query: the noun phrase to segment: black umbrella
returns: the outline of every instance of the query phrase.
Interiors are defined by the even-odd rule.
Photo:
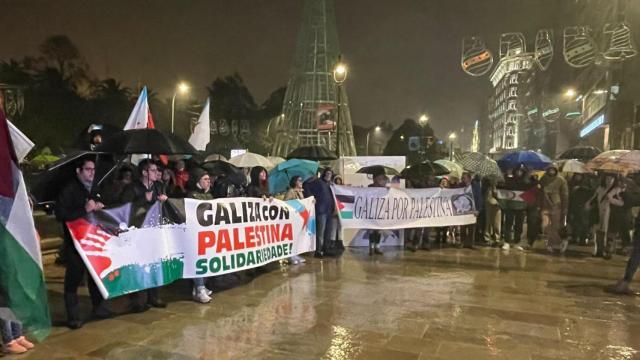
[[[123,154],[162,154],[166,155],[179,154],[197,154],[197,150],[190,144],[186,141],[172,134],[166,134],[156,129],[144,128],[146,129],[139,129],[125,130],[115,134],[95,149],[99,152]]]
[[[201,166],[209,175],[219,177],[227,177],[233,184],[238,185],[242,185],[246,181],[246,177],[241,169],[225,161],[219,160],[204,162]]]
[[[449,174],[451,172],[447,168],[439,164],[426,161],[421,163],[409,166],[402,170],[401,175],[403,178],[408,179],[422,180],[426,177],[431,176],[440,176]]]
[[[577,146],[569,149],[563,152],[557,159],[577,159],[586,162],[594,158],[602,152],[601,150],[596,147],[592,146]]]
[[[335,154],[324,146],[316,145],[312,145],[310,146],[302,146],[295,149],[287,155],[286,159],[304,159],[317,161],[330,160],[335,160],[339,158]]]
[[[381,174],[393,176],[400,175],[400,173],[395,169],[387,166],[377,165],[373,165],[371,166],[367,166],[359,169],[357,172],[358,173],[370,174],[375,176]]]
[[[94,177],[94,188],[98,188],[98,183],[113,169],[116,163],[112,154],[108,154],[85,151],[75,151],[51,165],[34,179],[34,184],[31,189],[31,193],[38,203],[50,202],[56,200],[59,192],[70,180],[76,177],[76,161],[86,157],[92,158],[96,163],[96,171]]]

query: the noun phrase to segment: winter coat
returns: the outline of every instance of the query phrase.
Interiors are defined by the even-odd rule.
[[[296,200],[294,199],[300,200],[304,199],[304,194],[303,189],[290,188],[286,193],[284,198],[285,202],[287,200]]]
[[[619,206],[623,206],[624,202],[620,196],[620,187],[607,187],[599,186],[597,189],[593,197],[588,203],[589,206],[597,206],[598,214],[598,222],[597,229],[602,232],[608,232],[610,223],[611,205]]]
[[[157,200],[158,196],[164,194],[164,186],[162,182],[156,181],[148,188],[139,180],[126,186],[121,196],[120,202],[122,203],[133,202],[136,206],[145,205],[149,205],[155,203]],[[152,192],[152,196],[150,201],[147,201],[146,196],[146,192]]]
[[[333,194],[329,183],[321,179],[316,178],[309,181],[305,182],[303,186],[304,190],[304,196],[307,197],[314,196],[316,201],[315,205],[316,211],[316,215],[330,215],[334,213],[335,207],[335,202],[333,198]]]
[[[550,209],[559,206],[563,213],[567,213],[569,195],[567,182],[561,175],[550,176],[545,174],[540,181],[544,198],[543,208]]]
[[[205,191],[205,190],[198,187],[195,187],[197,188],[193,190],[188,192],[187,197],[199,200],[213,200],[214,198],[213,194],[212,193],[210,188],[209,191]]]
[[[62,223],[64,234],[64,241],[67,246],[73,244],[73,242],[69,231],[65,223],[69,221],[75,220],[86,215],[85,205],[89,199],[98,200],[99,196],[98,194],[91,194],[78,178],[74,178],[66,184],[59,194],[55,206],[55,216],[58,221]]]

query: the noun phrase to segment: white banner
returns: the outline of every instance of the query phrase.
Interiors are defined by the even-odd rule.
[[[471,188],[445,189],[436,188],[422,189],[408,189],[373,187],[362,188],[343,186],[333,186],[333,191],[342,227],[347,228],[382,229],[395,229],[421,227],[431,227],[450,226],[471,224],[476,222],[475,209]]]
[[[149,207],[142,207],[129,203],[119,207],[93,212],[81,218],[67,222],[75,246],[104,297],[110,298],[145,289],[165,285],[179,279],[214,276],[253,268],[298,254],[315,251],[315,206],[312,197],[301,200],[280,201],[249,198],[229,198],[206,201],[187,199],[182,202],[172,199],[163,204],[157,203]],[[184,206],[170,206],[172,201],[177,201]]]

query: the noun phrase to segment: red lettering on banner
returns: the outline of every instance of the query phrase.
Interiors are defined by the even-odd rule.
[[[198,233],[198,255],[205,255],[207,247],[208,248],[212,248],[215,244],[215,233],[212,231],[203,231]]]
[[[289,241],[293,241],[293,233],[292,224],[290,223],[286,223],[283,228],[281,236],[281,240],[283,241],[287,240]]]
[[[252,248],[256,246],[256,244],[254,241],[255,237],[254,228],[253,226],[249,226],[245,227],[245,239],[246,247],[248,248]]]
[[[223,229],[219,231],[218,236],[218,241],[217,245],[216,250],[217,253],[221,253],[223,249],[229,252],[233,250],[228,230],[224,229]]]
[[[244,243],[240,241],[239,231],[238,228],[234,228],[233,231],[233,246],[234,250],[240,250],[245,248],[245,244]]]
[[[272,224],[269,226],[270,234],[272,235],[270,235],[272,242],[279,242],[280,240],[280,225],[278,224]]]

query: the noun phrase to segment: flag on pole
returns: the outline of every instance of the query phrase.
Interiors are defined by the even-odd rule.
[[[7,121],[11,138],[17,159],[19,163],[23,161],[26,156],[31,150],[34,146],[34,143],[23,133],[13,124],[8,120]]]
[[[197,150],[204,151],[207,145],[210,141],[210,121],[209,117],[210,101],[208,98],[207,100],[197,122],[193,132],[189,139],[189,143],[194,146]]]
[[[124,128],[124,130],[147,128],[155,128],[153,119],[148,103],[148,97],[146,85],[141,92]]]
[[[8,122],[4,114],[0,109],[0,275],[0,293],[6,300],[10,308],[23,323],[31,335],[40,341],[50,333],[51,323],[47,299],[47,291],[44,279],[39,239],[35,227],[24,180],[18,166],[18,160],[11,139]]]

